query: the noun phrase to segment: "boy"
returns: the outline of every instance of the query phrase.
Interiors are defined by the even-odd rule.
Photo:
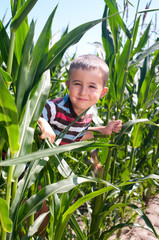
[[[64,98],[47,101],[41,117],[39,119],[39,123],[41,127],[41,139],[47,138],[53,143],[57,135],[71,123],[76,117],[80,115],[86,110],[96,104],[100,98],[104,97],[104,96],[108,90],[106,86],[108,80],[109,70],[106,64],[102,59],[95,55],[90,54],[88,55],[83,55],[72,61],[69,72],[69,80],[66,81],[69,91],[69,95],[66,95]],[[89,127],[92,120],[92,115],[88,112],[72,125],[60,143],[62,145],[74,142],[93,138],[93,134],[90,130],[95,130],[100,132],[105,135],[109,135],[113,132],[118,133],[122,126],[122,121],[118,120],[109,122],[107,126]]]

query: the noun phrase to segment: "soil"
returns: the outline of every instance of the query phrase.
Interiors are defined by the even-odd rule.
[[[154,240],[158,239],[153,233],[148,230],[141,228],[140,228],[136,227],[138,228],[124,228],[121,235],[120,240]],[[158,235],[159,235],[159,195],[158,195],[149,200],[149,201],[144,212],[151,222],[154,228]],[[146,225],[144,221],[140,218],[137,218],[135,222],[141,225]],[[110,236],[109,240],[115,240],[117,239],[115,235],[111,237]]]
[[[156,240],[158,239],[153,233],[146,229],[139,227],[134,228],[126,227],[124,228],[123,229],[120,238],[120,240]],[[144,212],[151,222],[154,228],[158,235],[159,235],[159,195],[156,196],[150,199],[146,205],[145,210]],[[139,225],[146,226],[146,223],[139,217],[137,217],[135,223],[138,223]],[[108,239],[111,240],[117,240],[116,234],[115,233]],[[83,229],[83,221],[79,218],[78,222],[81,227],[82,231]],[[83,212],[87,214],[86,212],[84,207]]]

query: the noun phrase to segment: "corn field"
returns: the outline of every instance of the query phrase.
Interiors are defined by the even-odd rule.
[[[106,240],[115,233],[118,240],[123,227],[136,227],[135,220],[139,214],[145,222],[145,228],[152,232],[159,239],[154,227],[144,212],[144,202],[157,193],[159,188],[159,173],[158,169],[159,159],[159,39],[157,33],[155,38],[150,45],[149,40],[152,22],[143,27],[146,16],[150,12],[159,10],[148,7],[141,12],[138,11],[140,0],[138,3],[131,28],[127,27],[124,14],[130,2],[124,1],[124,12],[120,14],[116,0],[105,0],[105,7],[100,19],[88,22],[77,27],[69,32],[68,27],[63,33],[60,39],[50,47],[50,42],[53,38],[51,31],[52,22],[58,6],[51,13],[35,45],[33,40],[35,28],[35,22],[28,23],[28,15],[38,0],[10,0],[12,19],[5,26],[1,18],[0,23],[0,160],[0,167],[1,171],[0,180],[0,240],[33,240],[37,239],[56,240],[72,239],[89,240]],[[41,142],[39,127],[37,123],[47,99],[62,97],[68,92],[65,82],[68,78],[69,64],[76,55],[65,58],[63,57],[67,49],[78,42],[86,32],[97,24],[101,24],[102,30],[102,44],[98,44],[97,53],[103,57],[109,67],[108,93],[97,104],[93,126],[100,124],[106,125],[110,119],[122,119],[123,125],[120,133],[105,137],[96,133],[94,140],[59,146],[50,143],[47,139]],[[44,220],[46,224],[41,231],[40,227]],[[59,137],[64,136],[68,130],[69,126]],[[40,212],[41,207],[45,207],[45,211]],[[82,224],[77,221],[80,217]]]

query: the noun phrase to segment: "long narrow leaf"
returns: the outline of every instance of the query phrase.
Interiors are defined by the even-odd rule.
[[[0,166],[8,166],[17,164],[21,164],[32,161],[47,157],[48,156],[52,156],[56,154],[61,153],[68,151],[69,151],[82,147],[89,145],[94,142],[80,142],[78,143],[73,143],[66,146],[64,145],[57,147],[53,149],[49,149],[41,150],[37,152],[34,152],[30,154],[26,154],[25,156],[18,157],[11,159],[5,160],[7,161],[0,162]]]
[[[7,232],[11,232],[12,230],[12,222],[9,218],[9,212],[7,203],[4,199],[0,198],[0,219],[1,225],[3,230]]]
[[[120,16],[121,15],[116,15],[114,18],[114,20],[118,23],[120,27],[125,33],[129,39],[131,38],[131,34],[127,27],[126,26],[124,22]],[[112,0],[114,1],[110,0],[105,0],[105,2],[109,8],[111,12],[111,14],[114,14],[118,12],[117,5],[116,6],[116,1]]]
[[[157,64],[158,66],[159,58],[159,50],[157,51],[156,52],[156,53],[151,65],[151,67],[147,73],[145,78],[143,82],[139,93],[138,102],[138,109],[143,107],[143,104],[149,99],[149,95],[150,87],[152,80],[155,76],[155,71]]]
[[[16,89],[15,100],[17,107],[17,109],[19,117],[20,119],[20,113],[22,109],[22,104],[24,96],[26,90],[27,80],[28,80],[27,78],[29,69],[30,57],[30,53],[32,45],[32,43],[34,32],[34,23],[32,22],[30,26],[30,27],[29,31],[25,40],[25,42],[23,46],[22,57],[22,61],[21,61],[18,73],[18,75],[16,83]]]
[[[95,197],[100,195],[117,187],[114,186],[112,185],[107,187],[106,187],[91,193],[90,193],[83,197],[79,199],[70,207],[69,208],[63,215],[62,217],[62,221],[61,222],[56,230],[56,235],[55,239],[61,239],[63,232],[67,224],[69,219],[75,210],[81,206],[81,205]]]
[[[0,48],[3,59],[3,60],[7,66],[7,63],[9,51],[9,47],[10,41],[6,31],[0,19]]]
[[[17,119],[17,112],[15,104],[13,99],[6,85],[1,73],[0,74],[0,84],[1,88],[0,101],[0,119],[1,123],[5,128],[7,132],[9,145],[12,154],[13,154],[18,151],[19,147],[19,127]]]
[[[61,59],[65,51],[72,45],[78,42],[85,33],[86,32],[94,26],[107,19],[108,18],[102,18],[104,19],[100,19],[83,24],[78,27],[74,29],[70,32],[62,37],[50,50],[48,53],[46,69],[48,69],[54,67]],[[120,13],[113,14],[115,15],[110,16],[108,17],[113,17]]]
[[[133,52],[131,56],[131,58],[137,53],[139,53],[142,49],[143,51],[143,48],[147,42],[149,37],[149,32],[151,25],[151,21],[148,25],[148,26],[145,31],[141,38],[140,38],[139,42],[137,46]]]
[[[145,222],[149,228],[150,229],[151,229],[153,233],[154,233],[157,238],[159,237],[152,224],[148,217],[146,216],[140,208],[133,204],[129,204],[129,206],[135,210]]]
[[[139,14],[142,13],[148,12],[159,11],[158,7],[156,10],[156,8],[154,9],[145,9],[138,12]]]
[[[120,133],[119,134],[116,138],[116,143],[118,142],[122,135],[130,131],[131,129],[132,126],[133,128],[134,124],[138,124],[136,123],[144,124],[148,124],[153,125],[157,127],[159,127],[159,124],[153,123],[155,122],[148,120],[150,119],[137,119],[135,120],[131,120],[124,124],[122,128]]]
[[[45,71],[46,61],[46,57],[48,53],[49,46],[49,42],[51,37],[51,27],[53,18],[56,11],[57,7],[56,7],[51,14],[48,19],[39,37],[32,54],[31,57],[32,61],[31,62],[30,70],[27,77],[27,83],[25,91],[25,96],[23,100],[23,106],[24,106],[32,89],[33,89],[40,79],[42,75]],[[44,59],[43,63],[41,63],[41,59]]]
[[[21,207],[19,212],[18,221],[18,225],[26,218],[30,215],[36,212],[39,205],[41,205],[45,199],[46,199],[50,196],[57,193],[64,193],[69,191],[78,185],[84,183],[89,182],[93,182],[97,181],[94,179],[74,176],[67,179],[65,179],[47,186],[42,189],[35,195],[29,198]],[[103,189],[106,190],[114,188],[111,186]],[[103,192],[101,190],[100,193],[98,191],[98,194],[100,194]],[[91,197],[95,196],[95,192]]]
[[[147,56],[159,49],[159,42],[154,43],[151,47],[150,47],[136,57],[136,58],[129,62],[129,69],[130,69],[135,65],[139,63]]]
[[[12,31],[16,31],[22,23],[25,18],[26,18],[28,14],[36,3],[38,1],[36,0],[27,0],[22,6],[16,14],[13,19],[10,26]]]
[[[113,40],[112,35],[109,29],[108,19],[102,22],[102,38],[103,44],[106,54],[106,59],[108,60],[113,53],[115,52]],[[107,14],[108,10],[106,6],[103,16],[103,17],[107,17]]]
[[[38,84],[37,85],[33,96],[27,103],[25,114],[24,114],[22,122],[20,126],[20,148],[18,154],[18,156],[22,156],[31,152],[32,145],[34,134],[34,129],[39,117],[40,117],[42,111],[44,107],[46,100],[47,99],[50,87],[50,74],[49,70],[44,73],[42,78]],[[14,177],[15,179],[20,176],[20,174],[24,171],[25,165],[26,164],[22,164],[24,165],[16,166],[14,172]]]

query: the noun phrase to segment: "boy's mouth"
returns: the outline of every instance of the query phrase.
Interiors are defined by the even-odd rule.
[[[78,98],[79,101],[89,101],[86,99],[82,98]]]

